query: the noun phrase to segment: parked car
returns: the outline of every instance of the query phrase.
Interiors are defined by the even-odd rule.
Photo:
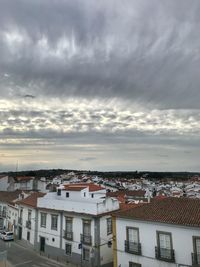
[[[14,236],[13,232],[10,231],[8,232],[5,231],[1,233],[1,238],[5,241],[7,241],[14,240]]]
[[[2,234],[6,231],[1,229],[0,232],[0,239],[2,239]]]

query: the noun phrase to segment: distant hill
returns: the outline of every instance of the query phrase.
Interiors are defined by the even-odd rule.
[[[81,170],[61,169],[50,169],[46,170],[32,170],[13,172],[4,172],[0,173],[0,174],[4,174],[15,177],[18,176],[33,176],[37,178],[42,177],[52,178],[59,175],[73,171],[74,172],[80,175],[82,174],[91,175],[96,175],[101,177],[110,179],[119,178],[131,179],[132,178],[138,179],[142,177],[144,177],[153,180],[161,180],[159,179],[170,180],[172,179],[177,180],[184,180],[192,177],[196,175],[200,176],[200,172],[158,172],[140,171],[142,172],[134,171],[126,171],[128,172],[122,171],[101,172],[97,171]]]

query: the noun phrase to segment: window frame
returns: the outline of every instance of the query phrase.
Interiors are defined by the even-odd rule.
[[[129,229],[131,229],[137,231],[138,238],[137,242],[133,242],[139,244],[140,242],[139,228],[137,227],[127,226],[126,229],[126,239],[128,242],[132,242],[134,241],[130,240],[129,235]]]
[[[106,219],[107,227],[107,235],[113,234],[112,233],[112,217],[110,217]]]
[[[141,267],[143,266],[139,263],[137,263],[129,261],[129,267]]]
[[[198,264],[200,263],[199,260],[198,255],[200,255],[200,251],[198,254],[196,241],[199,240],[200,240],[200,236],[194,236],[192,237],[193,241],[193,253],[196,255],[197,259],[196,260]]]
[[[72,244],[68,243],[65,243],[65,255],[70,256],[72,255]],[[67,253],[67,245],[70,249],[70,253]]]
[[[170,262],[175,262],[175,252],[173,248],[172,233],[170,232],[160,231],[156,231],[157,245],[157,254],[156,258],[163,261]],[[161,247],[160,236],[161,234],[169,237],[170,244],[170,248]],[[168,249],[168,253],[167,251]]]
[[[82,260],[89,262],[90,260],[90,249],[85,247],[83,247],[82,250]],[[89,259],[85,258],[86,253],[85,255],[84,251],[88,251],[88,258]]]
[[[160,240],[159,236],[160,234],[169,236],[170,238],[170,250],[173,250],[172,233],[170,232],[160,231],[156,231],[157,241],[157,245],[159,249],[161,248],[160,244]]]
[[[43,212],[41,212],[40,215],[40,227],[42,228],[46,228],[47,214]],[[42,221],[42,216],[44,216],[45,220],[45,224],[42,224],[43,220]]]
[[[56,214],[51,214],[51,230],[53,230],[57,231],[58,229],[58,215]],[[52,225],[56,222],[56,225],[55,223],[56,226]],[[54,223],[54,219],[56,218],[56,220]]]

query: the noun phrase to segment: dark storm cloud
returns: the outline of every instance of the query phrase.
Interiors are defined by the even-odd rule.
[[[2,96],[31,95],[35,96],[39,95],[64,98],[70,96],[83,97],[96,97],[111,98],[116,97],[126,100],[155,104],[159,107],[172,108],[199,108],[200,94],[199,86],[200,82],[199,76],[200,58],[200,37],[197,30],[200,20],[200,4],[198,0],[189,1],[179,0],[160,1],[156,0],[97,1],[89,0],[59,1],[20,0],[16,1],[6,0],[1,0],[0,19],[0,70],[1,74],[0,87]]]

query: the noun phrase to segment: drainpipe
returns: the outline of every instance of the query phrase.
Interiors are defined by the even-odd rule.
[[[61,210],[60,217],[60,248],[62,251],[62,242],[63,228],[63,213]]]
[[[38,213],[39,213],[37,208],[36,207],[35,214],[35,224],[34,239],[34,250],[38,251],[37,250],[37,244],[38,230],[38,222],[39,224],[38,216],[39,218]]]
[[[112,223],[113,239],[113,265],[114,267],[118,267],[117,256],[117,247],[116,232],[116,217],[114,216],[112,216]]]

